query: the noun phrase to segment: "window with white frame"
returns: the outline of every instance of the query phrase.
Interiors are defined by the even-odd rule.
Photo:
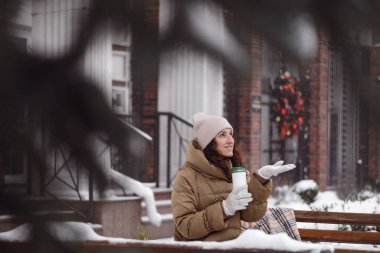
[[[125,44],[113,44],[112,47],[112,107],[117,114],[121,114],[125,115],[131,113],[131,89],[130,66],[130,47]]]

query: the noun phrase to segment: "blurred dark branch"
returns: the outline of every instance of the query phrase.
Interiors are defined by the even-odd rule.
[[[96,39],[96,32],[102,25],[111,24],[112,30],[125,31],[130,30],[132,35],[132,58],[131,63],[132,81],[136,94],[142,96],[144,82],[152,72],[157,71],[160,55],[185,45],[206,53],[223,62],[226,69],[238,75],[248,75],[253,68],[250,56],[245,55],[244,50],[231,31],[226,28],[222,39],[216,32],[217,23],[206,22],[198,12],[205,2],[185,0],[169,2],[174,6],[173,20],[164,34],[159,34],[158,28],[148,22],[149,15],[145,1],[138,0],[90,1],[87,15],[83,15],[83,22],[67,54],[54,58],[45,58],[20,51],[13,42],[10,30],[11,22],[21,8],[22,0],[1,0],[0,5],[0,101],[0,156],[4,156],[7,151],[5,147],[10,144],[23,149],[32,157],[33,167],[45,174],[51,169],[45,162],[45,154],[38,149],[34,139],[40,129],[46,129],[47,148],[62,146],[70,150],[76,159],[88,170],[93,171],[100,191],[104,190],[107,183],[103,168],[99,165],[90,140],[100,134],[105,136],[119,151],[122,156],[124,167],[128,168],[128,156],[140,156],[139,148],[131,147],[130,143],[135,143],[136,137],[131,129],[123,125],[116,117],[103,94],[93,81],[88,80],[78,66],[92,40]],[[380,1],[374,0],[361,1],[355,0],[295,0],[289,1],[267,0],[214,0],[213,3],[220,8],[221,15],[229,15],[246,26],[248,30],[255,30],[289,56],[306,65],[315,57],[320,26],[333,36],[333,42],[346,49],[355,48],[358,44],[358,38],[352,38],[353,31],[364,29],[377,29],[380,25]],[[31,222],[35,222],[37,229],[43,229],[44,225],[35,219],[23,198],[0,189],[0,201],[5,208]],[[20,103],[27,104],[30,112],[31,130],[27,133],[18,131],[18,120],[21,114],[16,109]],[[379,104],[371,105],[375,112],[375,117],[380,113]],[[368,92],[373,97],[368,101],[377,101],[375,97],[379,92]],[[139,107],[137,114],[142,113]]]

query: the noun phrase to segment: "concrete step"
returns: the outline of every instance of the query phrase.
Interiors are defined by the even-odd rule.
[[[173,237],[174,229],[174,224],[172,216],[171,201],[171,194],[172,190],[167,188],[152,188],[155,196],[157,212],[163,216],[163,220],[161,226],[157,227],[150,223],[147,214],[146,205],[144,201],[141,204],[141,225],[147,234],[149,239],[159,239]]]
[[[141,225],[142,227],[146,232],[148,239],[157,239],[168,238],[173,237],[174,231],[174,222],[172,216],[172,214],[163,214],[163,219],[162,223],[160,227],[157,227],[150,223],[148,217],[144,215],[141,219]]]
[[[61,211],[70,211],[74,209],[82,213],[86,213],[88,208],[88,202],[86,201],[80,201],[77,199],[67,199],[57,200],[47,197],[37,197],[33,198],[29,198],[25,200],[27,206],[31,212],[47,212],[51,211],[53,212],[58,210]]]
[[[169,199],[170,201],[171,197],[172,189],[168,188],[152,188],[152,189],[154,193],[156,201],[157,200],[167,200]]]
[[[158,213],[163,214],[168,214],[172,212],[171,201],[170,199],[164,199],[162,200],[156,200],[156,208]],[[146,204],[143,200],[141,203],[141,216],[147,216],[147,213]]]
[[[163,214],[169,214],[172,212],[171,207],[171,194],[172,190],[167,188],[152,188],[153,194],[154,192],[156,207],[158,213]],[[147,216],[146,204],[144,200],[141,203],[141,209],[142,213],[141,216]]]

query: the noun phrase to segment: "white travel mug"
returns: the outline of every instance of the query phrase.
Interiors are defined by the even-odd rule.
[[[233,167],[232,170],[232,175],[233,191],[237,188],[243,186],[245,186],[248,192],[247,178],[246,169],[243,167]]]

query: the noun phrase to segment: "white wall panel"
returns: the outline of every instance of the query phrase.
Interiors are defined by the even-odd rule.
[[[192,123],[192,115],[197,112],[201,111],[212,114],[219,115],[223,115],[223,71],[221,62],[212,58],[206,54],[188,46],[183,46],[180,42],[176,49],[163,55],[160,60],[159,79],[159,86],[158,111],[171,112]],[[166,120],[161,119],[160,124],[160,184],[166,184],[166,174],[167,163],[165,159],[168,145],[166,138],[166,133],[168,126]],[[205,1],[201,13],[198,13],[206,18],[213,18],[218,20],[219,26],[217,32],[223,35],[224,25],[222,11],[211,5]],[[184,158],[184,153],[180,154],[180,148],[177,140],[172,132],[171,172],[172,178],[184,161],[178,161],[180,155]],[[172,6],[169,1],[162,1],[160,4],[160,21],[165,21],[169,22],[171,20]],[[191,128],[183,126],[179,128],[179,132],[188,139],[193,138],[193,132]],[[169,24],[160,22],[161,29],[165,29]]]
[[[67,53],[70,49],[78,35],[79,29],[83,23],[83,19],[88,15],[89,0],[39,0],[37,1],[32,1],[32,53],[43,57],[52,58],[60,57]],[[78,67],[84,71],[85,75],[97,85],[104,93],[109,104],[111,104],[111,70],[112,52],[111,37],[107,25],[98,28],[95,35],[88,46],[83,57],[78,63]],[[108,169],[111,167],[109,151],[103,153],[99,158],[99,162],[104,168]],[[82,189],[86,189],[88,184],[87,177],[81,177]],[[104,149],[103,145],[96,145],[94,151],[99,153]],[[68,173],[62,171],[62,177],[66,180],[70,180]],[[59,184],[55,189],[59,190]]]

